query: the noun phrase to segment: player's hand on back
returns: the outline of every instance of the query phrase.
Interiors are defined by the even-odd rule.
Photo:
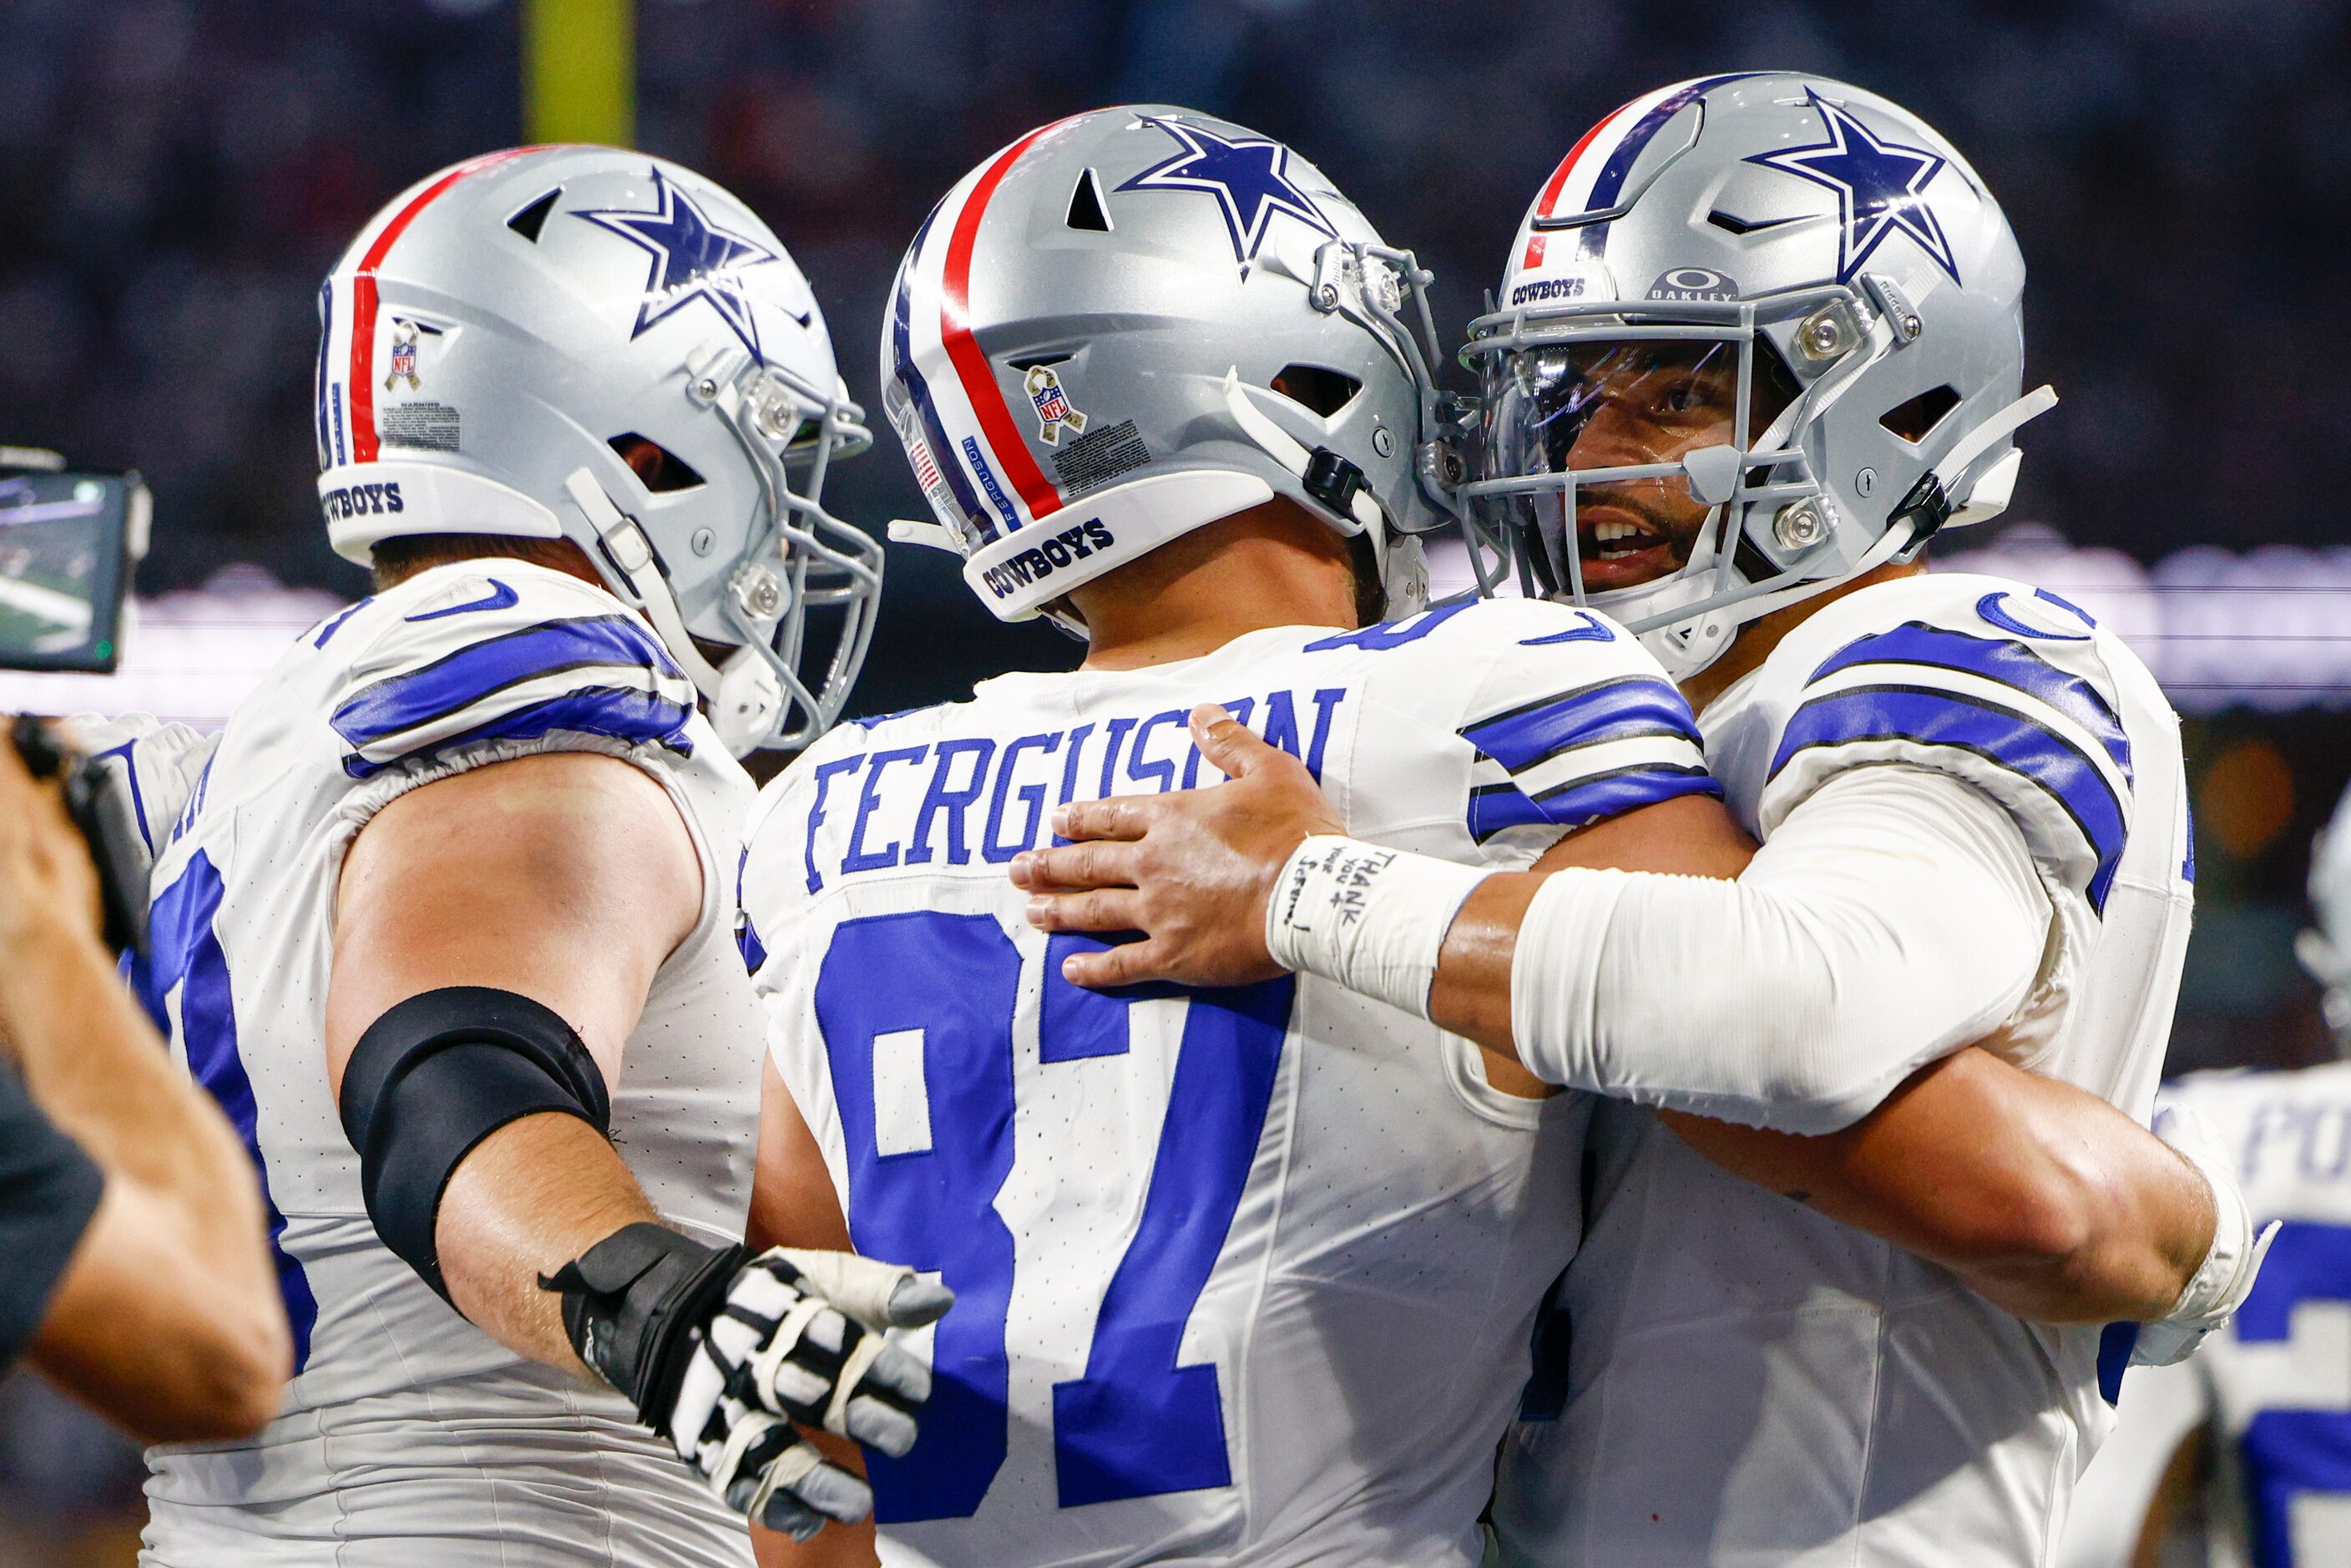
[[[1099,951],[1072,954],[1063,963],[1064,978],[1100,988],[1157,979],[1206,988],[1249,984],[1281,974],[1266,944],[1267,910],[1281,869],[1301,842],[1311,836],[1344,831],[1307,767],[1290,754],[1261,740],[1218,706],[1203,704],[1190,715],[1190,732],[1205,760],[1228,777],[1224,784],[1160,795],[1070,803],[1055,812],[1055,831],[1075,842],[1018,854],[1009,867],[1014,883],[1029,894],[1029,923],[1047,932],[1142,933],[1141,938]]]
[[[916,1414],[931,1391],[929,1369],[883,1333],[935,1322],[953,1302],[952,1291],[908,1269],[840,1252],[777,1249],[754,1256],[745,1248],[711,1248],[658,1226],[640,1223],[617,1233],[540,1284],[564,1291],[564,1322],[583,1360],[637,1404],[642,1419],[673,1444],[730,1507],[768,1528],[806,1541],[830,1520],[853,1523],[872,1511],[872,1494],[865,1480],[826,1460],[795,1429],[795,1424],[851,1437],[892,1457],[903,1457],[916,1441]]]

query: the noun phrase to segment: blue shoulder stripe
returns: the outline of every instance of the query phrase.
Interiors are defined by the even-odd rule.
[[[330,717],[331,726],[353,747],[363,747],[396,733],[444,718],[515,685],[570,670],[601,666],[642,667],[683,680],[684,676],[656,641],[636,622],[621,615],[548,622],[467,644],[435,661],[372,684],[339,706]]]
[[[2087,890],[2093,908],[2101,912],[2126,844],[2126,817],[2123,800],[2091,758],[2056,732],[2014,711],[1941,689],[1886,685],[1858,686],[1815,698],[1801,706],[1792,716],[1766,779],[1775,777],[1797,753],[1809,748],[1893,740],[1965,750],[1986,758],[2032,782],[2057,802],[2083,834],[2096,857],[2096,869]]]
[[[1862,664],[1900,664],[1959,670],[2021,690],[2070,717],[2101,743],[2126,781],[2133,779],[2131,745],[2117,713],[2088,681],[2056,669],[2021,642],[1991,639],[1911,622],[1886,632],[1863,637],[1839,650],[1813,673],[1812,680]]]
[[[657,743],[682,754],[691,754],[691,743],[684,733],[691,709],[680,702],[633,688],[590,686],[577,688],[504,714],[483,725],[420,747],[414,756],[491,739],[535,739],[558,730],[612,737],[633,744]],[[353,779],[365,779],[393,765],[401,758],[374,763],[356,751],[343,758],[344,771]]]
[[[1677,736],[1702,748],[1702,741],[1686,701],[1673,685],[1653,676],[1625,675],[1544,697],[1466,727],[1458,733],[1482,754],[1516,774],[1577,747],[1646,736]]]
[[[1721,796],[1721,788],[1703,768],[1646,763],[1581,779],[1531,797],[1510,783],[1474,786],[1469,796],[1466,822],[1473,839],[1480,843],[1509,828],[1542,824],[1578,828],[1640,808],[1687,795]]]

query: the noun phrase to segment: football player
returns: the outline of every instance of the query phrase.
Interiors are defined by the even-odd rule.
[[[2298,1071],[2200,1073],[2165,1086],[2158,1113],[2205,1118],[2242,1174],[2255,1219],[2282,1224],[2262,1275],[2232,1323],[2182,1365],[2134,1372],[2124,1383],[2115,1435],[2087,1472],[2059,1562],[2064,1568],[2108,1568],[2158,1558],[2168,1535],[2200,1517],[2210,1568],[2292,1568],[2351,1561],[2351,1368],[2339,1325],[2351,1292],[2351,1061]],[[2325,1020],[2351,1056],[2351,790],[2347,792],[2314,845],[2308,886],[2316,928],[2302,933],[2296,951],[2321,988]]]
[[[1193,797],[1071,810],[1061,832],[1134,841],[1046,852],[1017,868],[1050,929],[1140,928],[1149,940],[1070,963],[1085,984],[1249,978],[1286,969],[1332,978],[1507,1052],[1546,1081],[1752,1126],[1610,1104],[1594,1114],[1585,1242],[1560,1287],[1559,1381],[1534,1387],[1505,1455],[1493,1516],[1506,1561],[1759,1563],[2041,1562],[2075,1475],[2109,1425],[2095,1315],[2161,1321],[2137,1338],[2142,1357],[2178,1356],[2243,1300],[2259,1261],[2257,1241],[2223,1157],[2182,1134],[2201,1224],[2179,1222],[2180,1161],[2167,1177],[2126,1124],[2019,1176],[2007,1204],[1967,1201],[1953,1176],[2089,1092],[2141,1118],[2149,1112],[2186,944],[2192,866],[2176,719],[2143,664],[2081,611],[2016,582],[1919,571],[1929,537],[1999,511],[2018,471],[2010,434],[2053,396],[2022,392],[2022,257],[1995,202],[1954,148],[1913,115],[1870,92],[1792,73],[1735,73],[1656,89],[1606,118],[1562,162],[1520,225],[1499,302],[1464,353],[1485,376],[1486,476],[1471,486],[1532,592],[1623,616],[1683,684],[1736,818],[1763,846],[1736,883],[1583,870],[1488,877],[1337,836],[1342,815],[1228,723],[1210,737],[1244,780]],[[2127,1235],[2159,1237],[2119,1295],[2078,1291],[2085,1262]],[[2117,1229],[2116,1198],[2135,1189],[2150,1206]],[[1978,1038],[2017,1072],[1973,1051],[1917,1072]],[[2109,1336],[2109,1385],[2133,1336]]]
[[[1604,615],[1522,598],[1423,609],[1418,534],[1441,523],[1447,431],[1429,377],[1424,275],[1312,167],[1280,143],[1205,115],[1148,107],[1102,110],[1040,129],[975,168],[927,220],[900,268],[882,348],[891,416],[939,520],[893,530],[958,552],[970,587],[1003,617],[1050,616],[1087,641],[1081,670],[989,680],[968,701],[840,727],[767,790],[744,880],[780,1089],[807,1113],[807,1135],[768,1151],[811,1215],[836,1191],[857,1246],[942,1276],[959,1301],[931,1343],[935,1389],[914,1451],[871,1464],[885,1563],[1473,1563],[1495,1446],[1527,1375],[1538,1303],[1578,1241],[1575,1189],[1590,1101],[1555,1097],[1505,1057],[1317,976],[1273,972],[1228,988],[1087,991],[1063,974],[1103,943],[1032,928],[1005,865],[1049,842],[1059,803],[1186,789],[1205,773],[1185,716],[1212,699],[1332,792],[1353,832],[1458,875],[1532,865],[1552,846],[1644,842],[1665,869],[1728,874],[1747,852],[1702,766],[1688,711],[1656,661]],[[2202,1191],[2161,1145],[2145,1140],[2189,1192],[2191,1228]]]
[[[259,1563],[708,1564],[750,1561],[745,1517],[801,1534],[866,1511],[866,1486],[794,1433],[794,1420],[903,1452],[926,1378],[878,1329],[935,1317],[946,1297],[906,1271],[834,1253],[755,1253],[742,1245],[754,1158],[758,1013],[736,943],[733,880],[753,790],[728,747],[808,737],[835,712],[858,664],[879,561],[819,500],[826,464],[866,444],[807,285],[774,235],[728,193],[682,167],[609,149],[502,152],[452,167],[405,192],[367,224],[323,287],[317,413],[321,496],[334,548],[374,571],[375,594],[303,634],[208,749],[166,731],[131,757],[157,845],[152,953],[138,988],[197,1079],[220,1099],[263,1173],[275,1263],[293,1328],[297,1370],[277,1418],[251,1442],[152,1449],[146,1562],[185,1568]],[[832,660],[811,681],[799,657],[807,606],[830,601],[849,613]]]

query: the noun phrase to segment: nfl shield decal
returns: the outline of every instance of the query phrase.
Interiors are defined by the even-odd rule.
[[[1081,435],[1087,427],[1088,417],[1071,404],[1053,369],[1037,364],[1027,371],[1024,385],[1040,422],[1040,438],[1049,445],[1057,445],[1063,426]]]
[[[418,341],[419,332],[417,326],[412,323],[395,321],[388,370],[382,384],[389,391],[403,379],[411,390],[419,390],[421,383],[417,370]]]

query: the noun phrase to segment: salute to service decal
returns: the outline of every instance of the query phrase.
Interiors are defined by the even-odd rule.
[[[403,378],[412,391],[422,389],[417,371],[417,346],[419,332],[415,323],[395,321],[389,363],[390,369],[382,382],[386,391],[392,390]]]
[[[1065,424],[1072,433],[1082,435],[1088,423],[1086,414],[1073,407],[1052,368],[1043,365],[1033,365],[1027,371],[1024,386],[1040,419],[1040,438],[1050,446],[1058,444],[1061,429]]]

